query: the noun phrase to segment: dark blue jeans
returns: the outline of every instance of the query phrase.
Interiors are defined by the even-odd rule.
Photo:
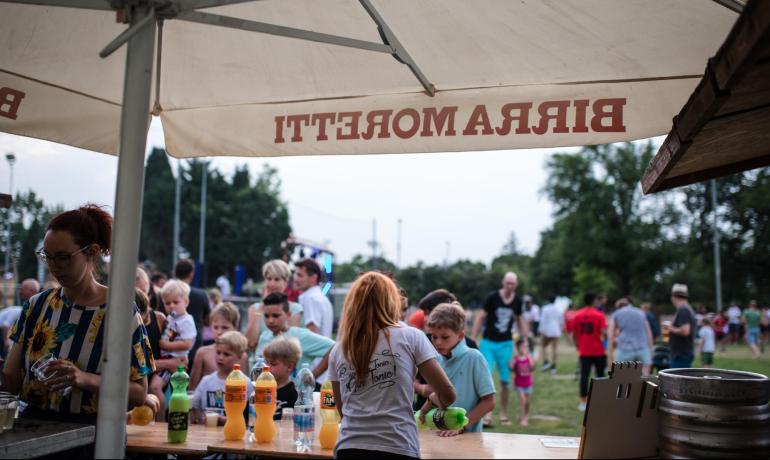
[[[671,356],[669,366],[669,368],[688,368],[692,367],[692,364],[694,357],[693,355],[681,355],[679,356]]]

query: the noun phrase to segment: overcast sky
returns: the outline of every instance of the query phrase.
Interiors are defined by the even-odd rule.
[[[291,224],[296,236],[322,243],[327,242],[340,261],[347,261],[356,253],[371,254],[372,222],[376,220],[377,238],[386,257],[397,263],[398,219],[402,219],[402,267],[421,260],[429,264],[466,259],[488,263],[500,253],[511,232],[515,233],[521,248],[532,254],[538,247],[540,232],[552,224],[550,202],[540,193],[546,179],[545,161],[553,152],[578,151],[574,148],[507,151],[389,155],[271,158],[213,158],[213,166],[230,175],[236,166],[246,163],[255,175],[265,162],[278,169],[282,181],[281,196],[289,205]],[[4,156],[0,167],[0,190],[7,194],[9,189],[9,165],[4,159],[5,152],[14,152],[17,159],[14,169],[14,192],[32,189],[49,205],[61,204],[68,208],[90,201],[113,206],[117,173],[117,158],[49,142],[0,133],[0,148]],[[164,145],[161,124],[155,119],[150,131],[148,149]]]

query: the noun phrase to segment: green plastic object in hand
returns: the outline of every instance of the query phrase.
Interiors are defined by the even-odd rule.
[[[433,408],[426,414],[424,425],[419,421],[419,411],[414,414],[417,425],[419,429],[445,430],[460,430],[468,424],[468,420],[465,408],[455,407],[450,407],[446,409]]]

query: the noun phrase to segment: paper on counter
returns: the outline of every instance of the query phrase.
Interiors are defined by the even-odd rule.
[[[579,439],[567,438],[541,438],[540,440],[544,447],[549,448],[579,448]]]

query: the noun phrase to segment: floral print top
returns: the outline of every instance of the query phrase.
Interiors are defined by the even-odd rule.
[[[72,387],[71,393],[65,396],[47,390],[46,386],[32,375],[29,368],[40,358],[49,353],[73,363],[82,371],[101,375],[102,354],[104,341],[104,320],[107,305],[88,307],[74,304],[63,295],[61,288],[55,288],[36,295],[24,304],[18,321],[11,331],[10,340],[22,347],[22,367],[25,372],[22,388],[21,398],[31,406],[44,410],[52,410],[62,414],[96,414],[98,404],[98,394]],[[130,379],[135,382],[150,374],[156,369],[147,334],[137,307],[132,305],[135,313],[132,323],[132,346]]]

